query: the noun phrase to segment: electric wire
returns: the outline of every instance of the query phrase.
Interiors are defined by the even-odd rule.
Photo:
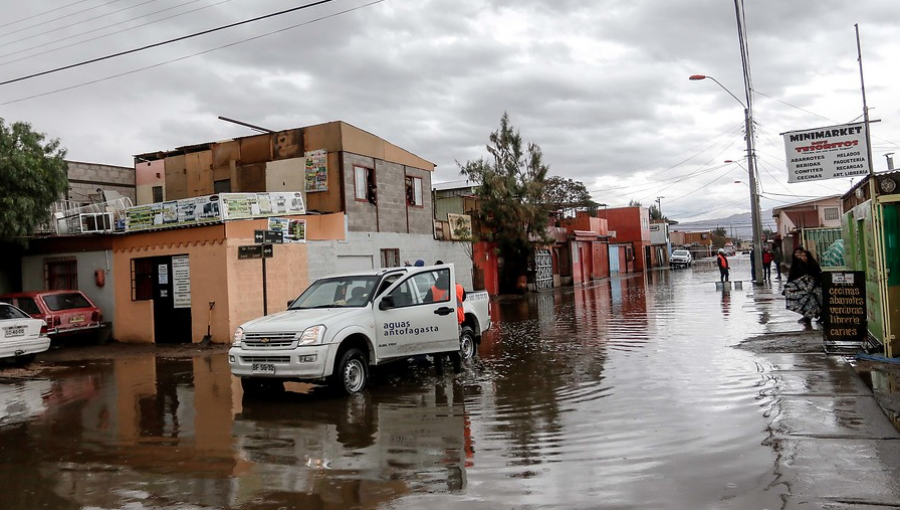
[[[87,39],[63,46],[36,53],[15,59],[0,63],[0,67],[57,51],[74,47],[82,44],[143,27],[213,7],[232,1],[233,0],[221,0],[221,1],[144,23]],[[149,16],[195,3],[202,0],[191,0],[187,2],[151,13],[83,32],[19,50],[4,54],[0,54],[0,58],[11,56],[50,45],[56,43],[116,26]]]
[[[4,28],[15,24],[42,16],[50,13],[70,7],[79,4],[89,1],[90,0],[80,0],[63,6],[55,7],[52,9],[45,11],[9,22],[0,24],[0,28]]]
[[[336,1],[337,0],[318,0],[318,1],[288,9],[249,19],[186,35],[128,50],[123,51],[44,71],[0,82],[0,86],[20,82],[74,68],[115,58],[189,39],[231,28],[258,21],[302,10]]]
[[[57,21],[85,12],[119,2],[120,0],[112,0],[112,1],[93,7],[48,20],[4,34],[0,34],[0,38],[4,38],[8,36]],[[91,18],[74,23],[77,24],[83,23],[104,17],[137,7],[149,3],[154,2],[159,0],[147,0],[142,3],[107,13]],[[29,36],[5,43],[6,44],[12,44],[35,37],[38,35],[43,35],[48,32],[43,32],[39,34]],[[57,29],[67,28],[72,25],[60,27]]]
[[[255,40],[334,17],[375,5],[387,0],[374,0],[374,1],[296,24],[223,45],[155,64],[77,84],[1,103],[0,106],[4,106],[79,88],[155,68],[161,67],[168,64],[189,59],[201,55]]]

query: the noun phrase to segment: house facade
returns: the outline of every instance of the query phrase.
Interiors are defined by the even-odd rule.
[[[600,212],[602,218],[607,220],[610,238],[610,258],[612,261],[614,245],[619,259],[619,272],[642,272],[652,266],[649,208],[637,206],[628,206],[630,207],[608,208]]]

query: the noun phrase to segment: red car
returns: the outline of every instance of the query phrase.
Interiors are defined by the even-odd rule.
[[[0,296],[0,302],[5,302],[11,304],[28,313],[31,317],[44,320],[47,326],[47,333],[50,338],[57,338],[86,332],[99,329],[102,323],[102,311],[88,298],[80,290],[60,290],[56,291],[37,291],[7,294]]]

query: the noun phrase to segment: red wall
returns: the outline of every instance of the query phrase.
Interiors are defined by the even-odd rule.
[[[499,295],[499,275],[497,259],[495,252],[496,243],[478,242],[473,244],[473,257],[476,268],[483,276],[484,289],[491,295]]]
[[[613,208],[600,211],[600,216],[608,218],[608,227],[610,231],[615,231],[617,236],[610,241],[617,243],[632,243],[634,247],[634,260],[626,266],[623,254],[620,263],[620,271],[644,271],[646,265],[644,256],[645,248],[650,246],[649,215],[649,210],[642,207],[624,207],[622,208]]]

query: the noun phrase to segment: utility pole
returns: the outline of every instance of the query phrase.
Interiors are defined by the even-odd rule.
[[[658,207],[658,212],[661,220],[663,217],[661,207],[661,199],[666,198],[663,196],[658,196],[656,199],[656,200]]]

